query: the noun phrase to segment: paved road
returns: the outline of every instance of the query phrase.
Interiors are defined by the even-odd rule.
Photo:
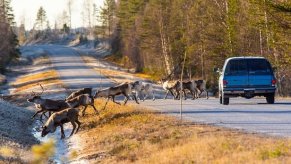
[[[245,130],[249,132],[255,132],[278,136],[291,137],[291,101],[282,100],[278,100],[275,104],[266,104],[266,100],[261,98],[252,99],[236,98],[230,99],[230,105],[220,105],[218,98],[210,98],[209,100],[203,99],[193,100],[189,100],[183,101],[183,111],[182,118],[185,119],[196,122],[211,124],[226,127]],[[174,100],[158,100],[154,103],[147,101],[142,104],[154,109],[162,112],[179,117],[180,117],[180,101]]]
[[[38,46],[38,48],[42,48],[49,56],[51,60],[52,64],[53,67],[57,70],[62,81],[65,86],[70,89],[77,89],[87,87],[91,87],[97,89],[101,84],[103,88],[104,87],[108,87],[113,85],[113,82],[109,79],[95,71],[84,63],[79,54],[77,51],[69,47],[62,46],[56,45],[40,45],[42,46]]]
[[[291,101],[283,100],[271,105],[266,103],[265,99],[252,99],[248,100],[241,98],[230,99],[230,105],[226,106],[220,105],[218,99],[212,98],[208,100],[204,99],[183,101],[183,118],[191,121],[212,124],[231,128],[242,129],[251,132],[265,133],[266,134],[280,136],[291,137]],[[45,46],[37,46],[49,53],[53,65],[57,70],[61,78],[65,85],[72,89],[87,87],[92,87],[96,88],[100,86],[100,82],[102,81],[102,86],[109,86],[113,85],[112,81],[101,75],[86,65],[75,50],[68,47],[47,45]],[[166,100],[157,100],[154,102],[150,100],[140,103],[143,105],[170,115],[179,116],[180,105],[180,101],[170,99]]]

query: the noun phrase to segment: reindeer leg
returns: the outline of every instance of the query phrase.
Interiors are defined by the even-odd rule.
[[[125,94],[123,94],[125,97],[123,106],[124,104],[125,106],[129,98],[129,96]],[[136,97],[134,96],[135,101],[136,99]]]
[[[78,127],[75,133],[75,135],[78,131],[80,127],[81,123],[77,118],[75,122],[77,123]]]
[[[86,104],[82,112],[82,116],[86,115],[85,114],[86,108],[87,110],[87,106]]]
[[[102,110],[105,110],[107,104],[110,98],[108,97],[106,102]]]
[[[94,104],[91,104],[91,105],[95,111],[97,115],[98,114],[99,114],[98,110],[95,108]]]
[[[60,125],[61,131],[61,139],[64,139],[65,137],[64,128],[63,130],[63,125],[62,124]]]
[[[187,100],[187,95],[185,90],[183,90],[184,96],[184,100]]]
[[[192,99],[193,100],[195,100],[195,91],[191,91]]]
[[[134,99],[137,104],[139,104],[139,103],[136,97],[133,95]]]
[[[153,90],[151,94],[152,94],[152,98],[154,102],[155,100],[155,95]]]
[[[208,100],[209,98],[208,91],[206,91],[206,96]]]
[[[112,96],[112,101],[117,104],[120,105],[122,104],[120,103],[115,101],[115,96]]]
[[[44,112],[43,108],[42,110],[37,111],[31,118],[32,119],[39,113]]]
[[[73,127],[72,131],[70,135],[71,136],[72,136],[76,128],[76,125],[74,121],[71,121],[71,123]]]
[[[164,98],[162,99],[166,99],[168,95],[169,91],[170,90],[167,90]]]

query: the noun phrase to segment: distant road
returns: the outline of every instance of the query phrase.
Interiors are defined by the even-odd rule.
[[[183,118],[195,122],[205,123],[220,126],[244,130],[248,132],[254,132],[278,136],[291,137],[291,101],[285,100],[276,101],[276,104],[266,104],[266,99],[252,99],[236,98],[230,99],[230,105],[227,106],[219,104],[219,100],[215,98],[211,98],[208,100],[203,98],[196,100],[189,100],[183,101]],[[72,48],[56,45],[43,45],[37,47],[42,49],[48,53],[52,61],[52,65],[59,73],[61,79],[67,87],[74,89],[88,87],[98,88],[102,82],[103,87],[113,85],[113,81],[95,71],[84,63],[77,51]],[[180,101],[170,99],[164,100],[159,99],[155,101],[149,100],[140,103],[141,104],[155,110],[160,111],[163,113],[179,117]]]
[[[87,87],[91,87],[96,89],[96,88],[100,86],[101,83],[103,87],[113,86],[113,81],[100,74],[93,69],[86,65],[76,50],[72,48],[59,45],[38,45],[37,47],[44,50],[49,56],[51,60],[52,64],[52,65],[57,71],[63,83],[67,88],[71,89],[75,89]]]

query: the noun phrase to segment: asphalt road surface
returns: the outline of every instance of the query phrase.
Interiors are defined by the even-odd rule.
[[[211,98],[207,100],[204,97],[197,100],[183,100],[183,119],[195,122],[211,124],[218,126],[240,129],[249,132],[261,133],[271,135],[287,137],[291,137],[291,100],[277,100],[275,104],[266,104],[266,100],[263,98],[248,99],[240,98],[236,98],[230,99],[230,105],[220,105],[218,98]],[[43,45],[37,47],[43,49],[47,52],[51,59],[52,65],[59,73],[61,79],[67,87],[74,89],[88,87],[99,88],[101,83],[103,87],[108,86],[112,86],[113,82],[109,79],[95,71],[84,63],[77,51],[71,48],[57,45]],[[169,99],[165,100],[161,99],[157,99],[156,101],[148,100],[140,104],[155,110],[161,111],[163,113],[175,116],[180,117],[180,101]]]

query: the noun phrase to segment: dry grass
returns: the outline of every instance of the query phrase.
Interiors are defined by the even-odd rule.
[[[24,76],[22,76],[16,79],[16,81],[11,84],[17,90],[14,92],[20,92],[27,89],[34,87],[39,83],[44,84],[61,84],[61,80],[60,82],[59,77],[56,70],[48,70],[43,72],[33,74],[29,74]]]
[[[86,116],[81,118],[81,130],[78,134],[78,138],[82,138],[82,140],[78,140],[78,145],[82,145],[81,150],[77,150],[77,159],[87,159],[92,162],[113,163],[126,163],[130,162],[139,163],[245,163],[249,162],[254,163],[286,163],[291,162],[291,151],[290,153],[291,144],[290,140],[266,137],[243,133],[238,131],[217,127],[212,127],[205,125],[200,125],[187,123],[180,125],[178,121],[173,118],[146,110],[147,109],[140,109],[135,106],[121,106],[110,103],[105,111],[102,111],[98,117],[91,108]],[[105,103],[102,100],[98,100],[95,105],[100,108]]]

